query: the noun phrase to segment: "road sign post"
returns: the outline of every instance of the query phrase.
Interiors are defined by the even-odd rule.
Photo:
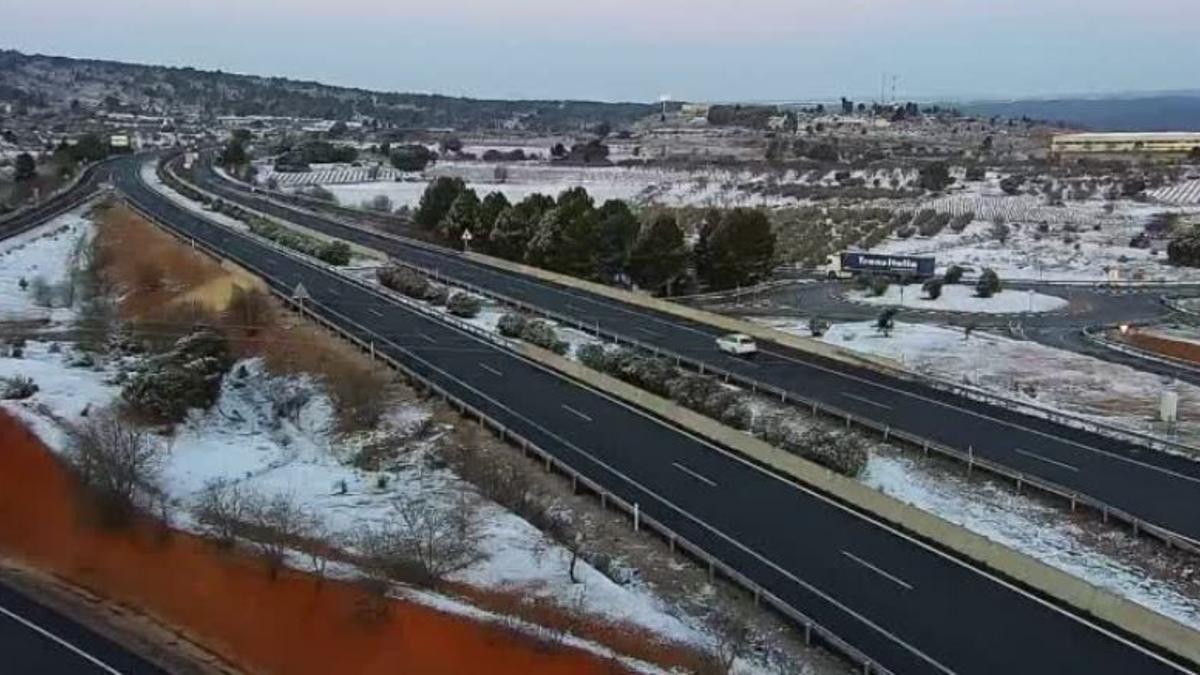
[[[468,229],[464,229],[461,238],[463,242],[463,248],[464,252],[469,252],[469,247],[473,237],[472,232]]]
[[[305,301],[311,299],[311,296],[302,282],[297,284],[292,294],[292,299],[298,304],[302,317],[305,312]]]

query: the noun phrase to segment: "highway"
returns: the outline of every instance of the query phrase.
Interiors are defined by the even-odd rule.
[[[164,671],[127,651],[123,648],[0,583],[0,672],[16,675],[165,675]]]
[[[606,332],[708,363],[715,367],[865,417],[1091,497],[1200,544],[1200,463],[991,405],[969,400],[918,383],[775,344],[760,345],[760,354],[753,362],[718,352],[713,345],[719,329],[499,269],[465,257],[453,251],[421,246],[302,210],[282,206],[224,180],[210,170],[196,170],[191,176],[196,183],[224,198],[328,234],[380,250],[401,261],[437,271],[439,275],[566,316]]]
[[[210,222],[143,185],[135,159],[119,164],[115,183],[131,203],[165,225],[261,275],[275,289],[286,294],[302,282],[312,298],[309,306],[503,424],[582,474],[727,563],[895,673],[1166,673],[1193,672],[1194,664],[1180,664],[1141,645],[817,493],[749,464],[734,454],[661,423],[635,409],[565,379],[493,343],[409,308],[339,275]]]

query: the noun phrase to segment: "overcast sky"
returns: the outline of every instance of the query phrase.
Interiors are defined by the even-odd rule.
[[[882,72],[898,76],[898,98],[983,98],[1199,88],[1200,43],[1194,30],[1200,19],[1199,0],[576,0],[208,0],[197,2],[43,0],[9,4],[0,23],[0,46],[25,51],[286,76],[377,89],[494,97],[577,98],[648,101],[666,94],[686,100],[799,100],[839,96],[878,97]]]

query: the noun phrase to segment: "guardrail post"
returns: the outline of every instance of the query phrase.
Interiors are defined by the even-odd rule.
[[[1138,519],[1133,519],[1132,523],[1134,536],[1137,537],[1139,534],[1140,527]]]
[[[968,452],[968,477],[970,477],[972,473],[973,469],[973,445],[969,445]]]
[[[676,547],[676,536],[672,533],[669,538],[669,549],[671,554],[674,555]]]
[[[1077,500],[1075,496],[1073,494],[1070,499],[1070,506],[1071,512],[1075,512],[1077,504]]]
[[[374,341],[372,340],[370,343],[370,357],[372,361],[376,361],[376,350]]]
[[[602,509],[607,510],[607,493],[602,491],[600,495],[600,498]]]
[[[811,646],[811,641],[812,623],[804,623],[804,640],[806,646]]]
[[[638,503],[634,503],[633,508],[633,528],[635,532],[638,532],[640,528],[640,506]]]
[[[851,426],[851,415],[847,412],[845,418],[846,424],[846,428],[850,428]]]
[[[889,439],[890,431],[890,424],[889,426],[885,426],[885,428],[883,434],[883,439],[885,442]]]
[[[572,491],[575,495],[578,491],[578,475],[572,472]]]

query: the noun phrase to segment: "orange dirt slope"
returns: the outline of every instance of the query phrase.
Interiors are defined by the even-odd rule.
[[[405,601],[391,601],[388,619],[367,620],[362,613],[365,592],[352,584],[318,579],[310,575],[286,571],[273,582],[262,564],[250,556],[220,550],[201,538],[163,528],[161,524],[146,519],[125,530],[105,530],[91,524],[87,500],[78,491],[68,471],[31,433],[0,409],[0,551],[62,577],[97,594],[140,609],[185,632],[198,643],[212,649],[249,672],[286,675],[491,673],[498,674],[612,673],[624,671],[618,664],[581,651],[540,643],[524,635]]]

